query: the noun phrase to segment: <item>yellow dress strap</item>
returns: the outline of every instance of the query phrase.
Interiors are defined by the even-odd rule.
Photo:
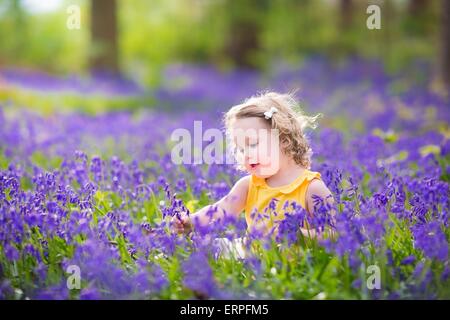
[[[311,171],[306,169],[302,174],[293,181],[290,184],[278,187],[272,187],[268,186],[264,178],[262,178],[252,175],[252,184],[255,186],[260,186],[265,189],[272,190],[276,190],[284,194],[288,194],[292,192],[306,182],[307,183],[316,178],[321,180],[321,176],[320,172]]]

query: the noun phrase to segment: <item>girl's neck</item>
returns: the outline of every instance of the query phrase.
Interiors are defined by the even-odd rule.
[[[281,163],[279,171],[275,174],[267,178],[266,179],[266,183],[271,187],[278,187],[290,184],[292,182],[303,173],[307,169],[302,166],[296,163],[291,158],[284,163]]]

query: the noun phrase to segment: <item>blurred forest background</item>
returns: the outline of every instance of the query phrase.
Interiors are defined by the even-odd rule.
[[[336,0],[243,0],[239,1],[225,0],[121,0],[0,0],[0,68],[13,66],[39,69],[58,74],[85,74],[91,70],[105,70],[127,76],[148,86],[158,85],[161,80],[161,70],[170,63],[183,62],[198,64],[211,64],[225,72],[236,67],[265,70],[275,61],[286,61],[299,64],[306,56],[323,56],[337,63],[348,57],[361,57],[381,60],[388,71],[395,71],[406,66],[413,60],[431,61],[434,66],[435,76],[448,83],[449,75],[449,0],[388,0],[380,1]],[[365,26],[369,14],[365,11],[370,4],[378,4],[381,9],[381,30],[370,30]],[[75,4],[80,7],[81,29],[70,30],[65,24],[69,16],[68,7]]]

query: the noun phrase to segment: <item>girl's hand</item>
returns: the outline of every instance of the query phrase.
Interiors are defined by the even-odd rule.
[[[186,234],[192,231],[195,225],[202,226],[208,225],[213,220],[223,217],[225,213],[238,216],[244,208],[249,184],[250,176],[247,176],[240,179],[233,187],[229,193],[213,205],[208,205],[204,207],[196,212],[189,215],[183,213],[180,217],[174,216],[171,220],[171,225],[174,230],[179,233],[184,233]]]
[[[183,233],[187,234],[188,233],[192,231],[193,227],[193,225],[191,219],[188,215],[184,214],[183,213],[180,217],[174,216],[171,220],[171,224],[174,230],[175,231],[180,234]]]

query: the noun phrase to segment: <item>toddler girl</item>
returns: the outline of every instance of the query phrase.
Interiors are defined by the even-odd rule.
[[[265,233],[271,230],[275,230],[278,222],[283,220],[286,201],[299,203],[310,215],[314,215],[314,194],[333,204],[333,199],[329,190],[322,180],[319,172],[310,171],[311,159],[311,149],[304,135],[303,130],[307,125],[315,129],[315,122],[320,114],[310,118],[300,111],[293,95],[268,92],[251,97],[244,102],[231,108],[225,115],[224,119],[227,135],[232,142],[239,167],[249,173],[236,183],[227,195],[214,204],[205,207],[190,216],[186,215],[173,219],[173,224],[178,232],[190,230],[199,223],[204,225],[210,223],[226,214],[238,216],[244,211],[248,229],[256,229]],[[307,236],[316,236],[315,230],[301,229],[302,233]],[[269,207],[275,214],[267,213]]]

